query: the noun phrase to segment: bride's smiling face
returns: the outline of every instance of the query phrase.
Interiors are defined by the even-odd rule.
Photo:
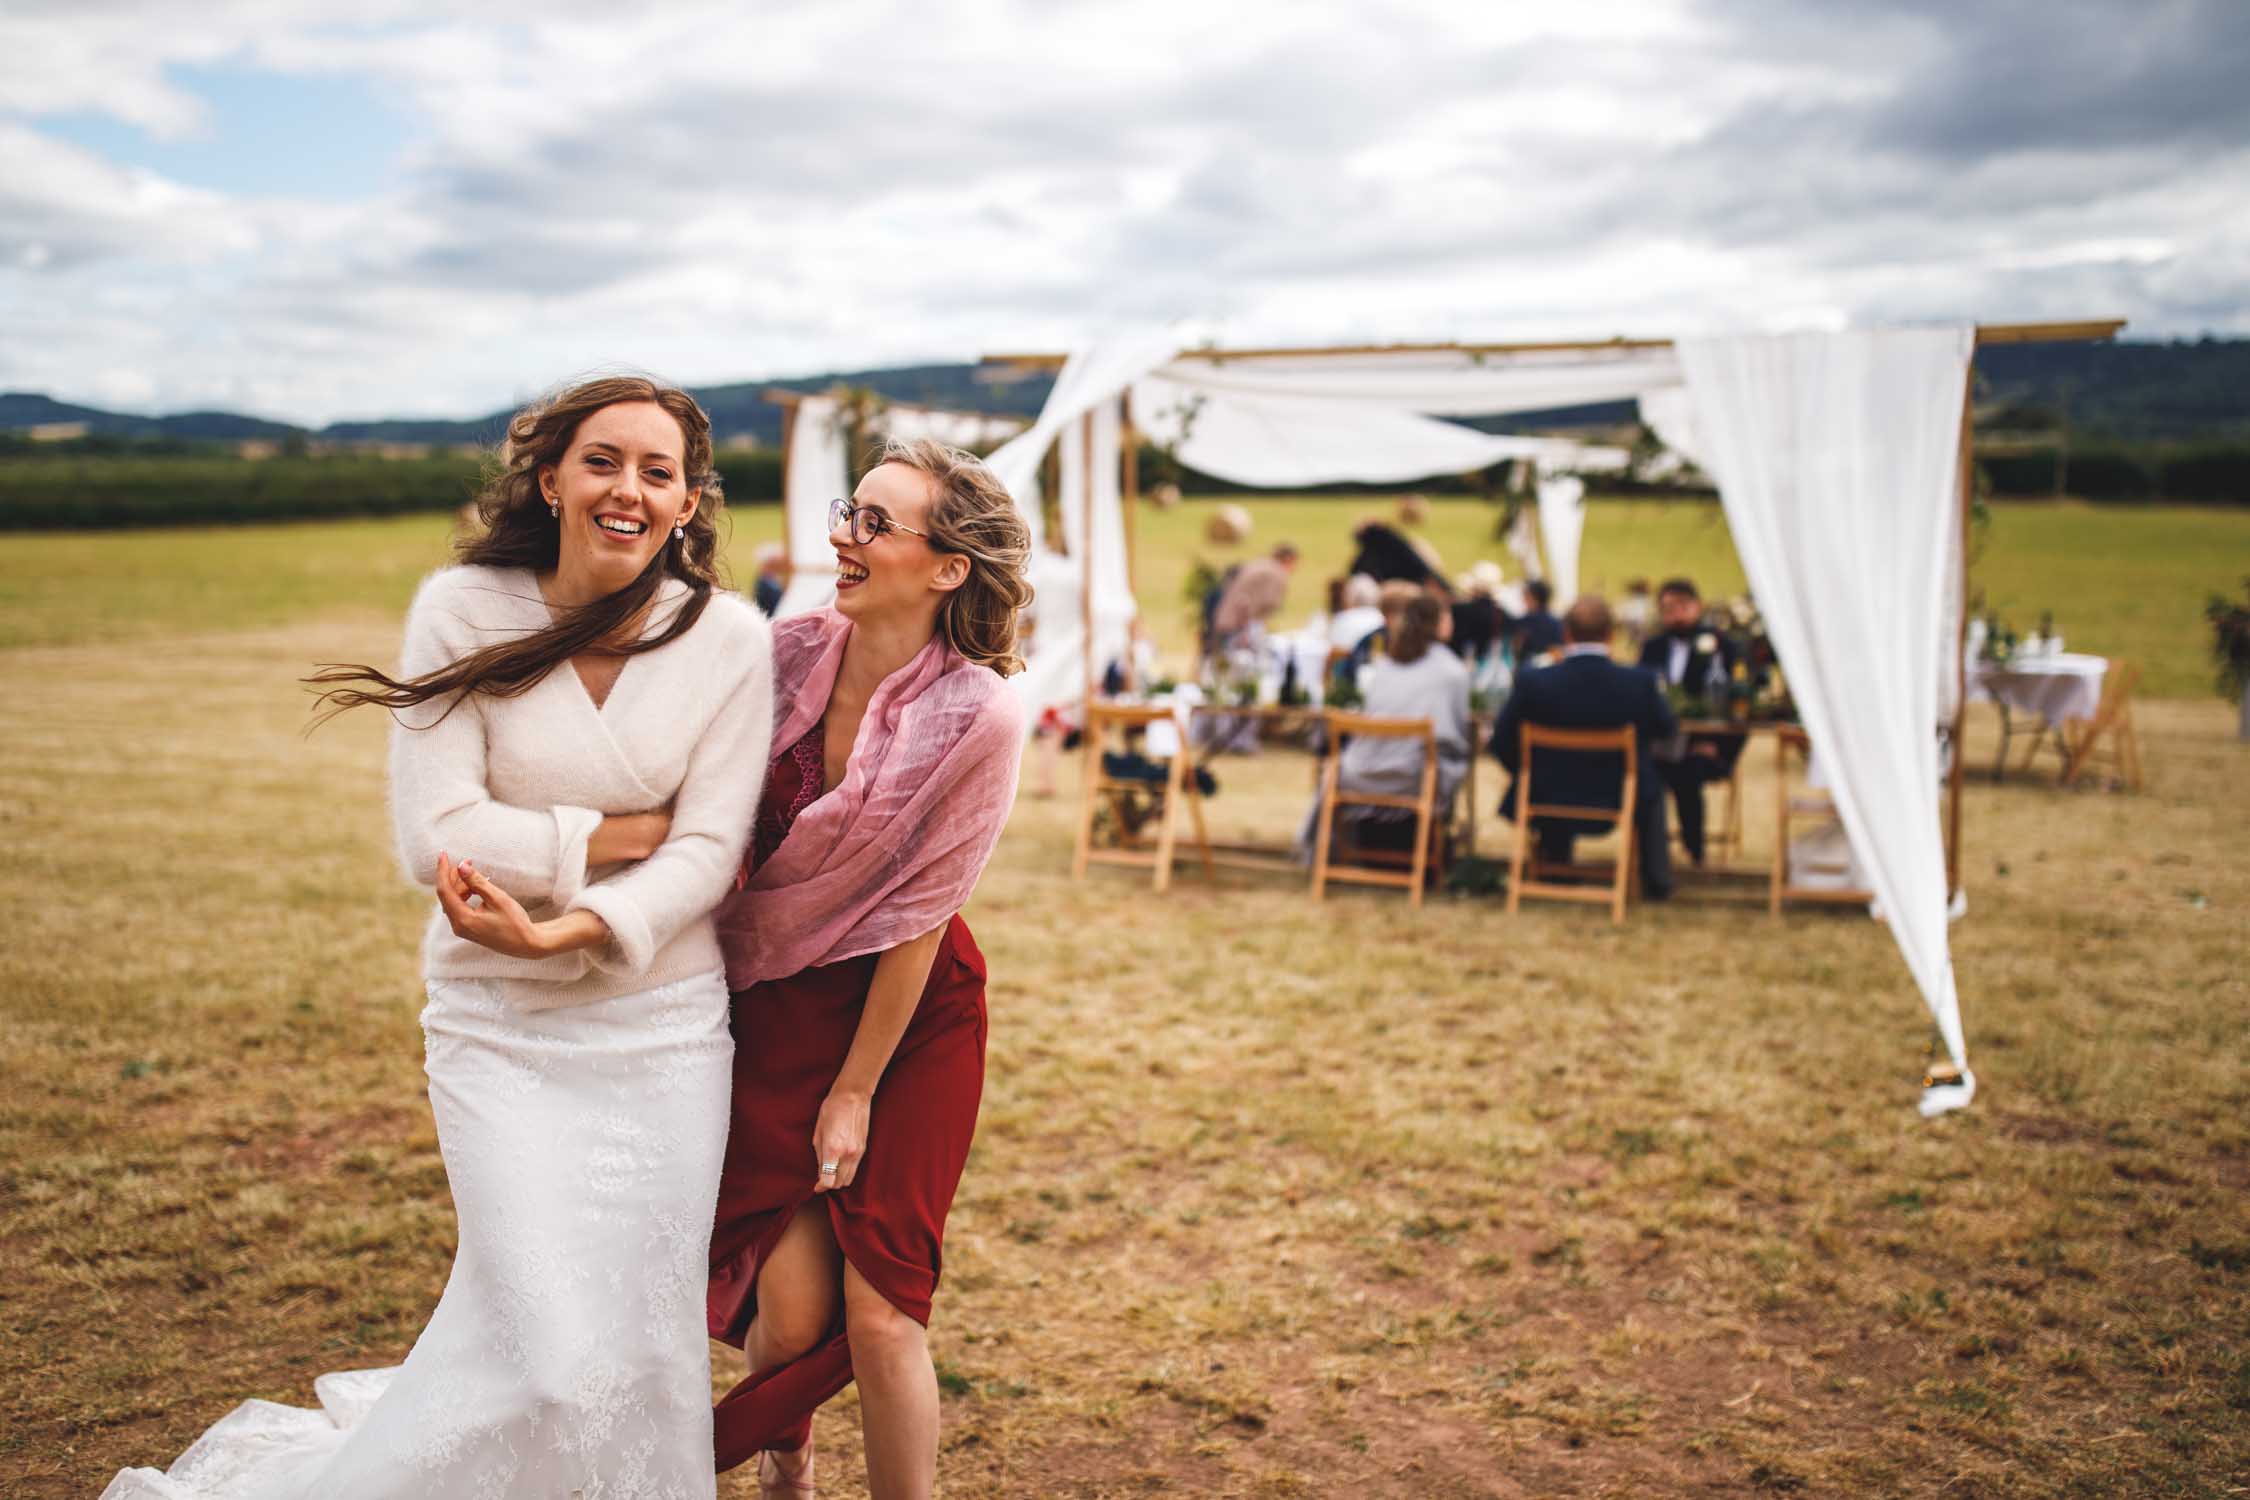
[[[700,496],[687,487],[684,476],[685,437],[678,421],[654,402],[632,401],[606,406],[582,420],[560,462],[540,470],[540,490],[550,505],[559,506],[560,569],[606,594],[636,579],[660,549],[670,544],[672,528],[691,517]]]

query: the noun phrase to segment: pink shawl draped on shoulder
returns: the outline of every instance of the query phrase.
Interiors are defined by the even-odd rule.
[[[1024,738],[1021,702],[994,671],[965,660],[939,637],[881,684],[865,711],[841,783],[804,809],[773,856],[717,908],[716,919],[729,985],[734,989],[890,948],[940,926],[964,905],[999,838],[1013,803]],[[852,626],[831,608],[779,621],[773,632],[777,752],[796,743],[824,714]]]

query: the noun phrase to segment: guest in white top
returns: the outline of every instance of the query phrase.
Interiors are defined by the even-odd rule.
[[[1451,621],[1446,604],[1431,592],[1418,592],[1401,604],[1388,633],[1386,650],[1360,670],[1357,680],[1364,701],[1359,712],[1378,717],[1429,719],[1435,735],[1438,761],[1437,806],[1441,822],[1467,773],[1471,741],[1468,667],[1442,642]],[[1421,790],[1423,752],[1420,742],[1403,738],[1359,736],[1343,745],[1338,773],[1340,789],[1379,795],[1416,796]],[[1407,810],[1347,805],[1339,808],[1337,833],[1364,845],[1411,847],[1414,815]],[[1308,858],[1317,833],[1318,799],[1299,839],[1299,856]]]
[[[1327,623],[1328,638],[1331,649],[1351,651],[1375,631],[1383,628],[1385,621],[1380,606],[1380,586],[1374,578],[1364,574],[1352,574],[1343,582],[1339,606]]]
[[[704,1288],[731,1082],[730,1003],[710,914],[738,870],[763,779],[773,722],[770,628],[752,605],[716,587],[718,492],[707,417],[685,393],[641,379],[607,377],[571,388],[511,422],[502,471],[479,500],[482,528],[415,598],[398,675],[342,666],[317,675],[332,709],[374,703],[392,710],[391,806],[403,868],[438,898],[424,946],[428,1088],[457,1213],[460,1248],[443,1298],[402,1366],[317,1379],[318,1412],[250,1401],[218,1423],[170,1473],[126,1470],[106,1494],[167,1500],[322,1500],[334,1496],[638,1494],[710,1498],[715,1492]]]

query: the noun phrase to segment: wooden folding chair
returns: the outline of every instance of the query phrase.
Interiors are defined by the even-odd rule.
[[[2066,733],[2076,727],[2069,740],[2069,751],[2063,775],[2063,785],[2076,785],[2089,767],[2097,765],[2112,769],[2118,782],[2136,792],[2142,789],[2142,770],[2137,737],[2131,710],[2131,698],[2141,673],[2138,664],[2114,661],[2105,677],[2102,695],[2093,720],[2083,721],[2083,727],[2066,726]]]
[[[1523,895],[1610,905],[1613,923],[1623,923],[1635,861],[1635,812],[1638,778],[1635,732],[1630,725],[1611,730],[1557,730],[1526,723],[1521,726],[1519,769],[1516,785],[1515,844],[1511,857],[1507,912],[1515,915]],[[1623,762],[1622,795],[1618,807],[1581,807],[1537,803],[1534,787],[1534,753],[1540,749],[1563,752],[1619,754]],[[1600,865],[1554,865],[1531,857],[1535,820],[1545,818],[1614,825],[1620,841],[1608,886],[1542,880],[1536,877],[1574,871],[1599,871]]]
[[[1866,906],[1873,897],[1867,890],[1792,884],[1790,868],[1790,826],[1793,818],[1834,817],[1836,807],[1830,794],[1808,787],[1791,788],[1790,763],[1793,755],[1808,768],[1810,763],[1810,738],[1802,728],[1784,725],[1776,733],[1776,788],[1777,818],[1769,888],[1769,911],[1776,918],[1780,917],[1786,901]]]
[[[1323,764],[1311,892],[1316,900],[1324,899],[1326,884],[1331,880],[1407,888],[1412,906],[1422,905],[1425,874],[1430,870],[1434,843],[1444,835],[1437,814],[1437,747],[1431,719],[1378,717],[1333,710],[1325,714],[1328,739]],[[1410,810],[1415,813],[1415,835],[1405,871],[1366,864],[1332,864],[1331,857],[1337,809],[1346,805]],[[1346,736],[1406,738],[1419,741],[1422,753],[1420,787],[1416,796],[1383,795],[1344,790],[1339,785],[1341,752]]]
[[[1169,889],[1180,808],[1184,802],[1192,820],[1205,879],[1215,879],[1215,868],[1202,803],[1184,730],[1162,783],[1107,776],[1102,763],[1114,732],[1122,749],[1128,730],[1175,718],[1173,709],[1166,706],[1131,706],[1089,703],[1084,731],[1085,761],[1080,815],[1072,878],[1083,879],[1091,862],[1152,867],[1155,892]],[[1154,849],[1145,847],[1127,820],[1131,793],[1153,793],[1160,786],[1163,794]],[[1117,847],[1095,848],[1093,834],[1098,810],[1106,798],[1113,812],[1117,833]]]

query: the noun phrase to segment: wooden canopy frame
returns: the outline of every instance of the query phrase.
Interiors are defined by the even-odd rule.
[[[1628,352],[1674,348],[1675,339],[1615,337],[1606,339],[1515,342],[1413,342],[1295,347],[1203,348],[1182,350],[1175,358],[1221,365],[1238,361],[1452,353],[1474,356],[1506,354]],[[2123,317],[2085,320],[1977,324],[1975,347],[2054,342],[2100,342],[2114,338],[2127,324]],[[1969,602],[1968,548],[1975,501],[1972,382],[1964,388],[1957,475],[1962,542],[1957,659],[1965,653]],[[1966,685],[1965,673],[1950,729],[1951,749],[1944,828],[1950,896],[1960,891]],[[1138,492],[1137,445],[1128,394],[1120,396],[1122,467],[1121,483],[1129,585],[1133,581],[1134,513]],[[983,355],[984,378],[995,381],[1058,370],[1069,358],[1064,353],[1016,352]],[[1094,699],[1091,550],[1088,546],[1082,577],[1082,622],[1086,637],[1085,666],[1087,702]],[[1086,493],[1091,496],[1093,416],[1090,410],[1082,419],[1086,453]],[[785,422],[785,446],[791,425]]]

